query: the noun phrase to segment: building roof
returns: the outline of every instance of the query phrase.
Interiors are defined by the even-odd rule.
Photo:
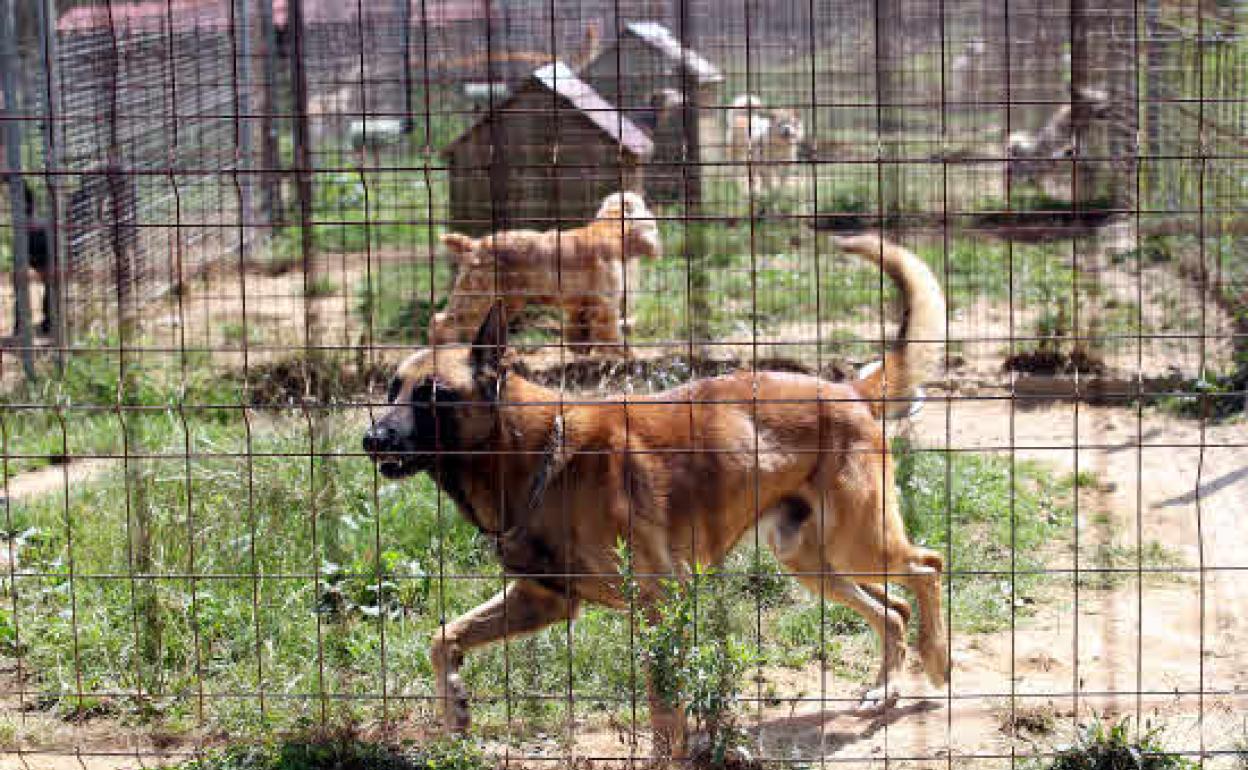
[[[717,67],[692,49],[686,49],[668,28],[656,22],[633,22],[626,25],[625,30],[653,48],[668,59],[685,67],[697,80],[699,85],[721,82],[724,78]]]
[[[540,88],[558,95],[586,117],[611,140],[636,157],[643,159],[649,157],[653,150],[653,143],[645,133],[583,81],[562,61],[556,61],[534,71],[527,80],[518,87],[512,95],[470,127],[443,149],[444,153],[467,139],[493,118],[505,113],[508,106],[522,94],[534,88]]]
[[[138,0],[134,2],[114,2],[110,5],[104,2],[70,8],[58,18],[57,27],[59,32],[98,32],[113,29],[159,31],[171,23],[175,31],[208,28],[225,29],[230,23],[229,0]],[[463,22],[484,21],[490,18],[490,8],[486,0],[410,0],[412,24],[438,27]],[[303,0],[304,24],[347,23],[359,20],[362,7],[365,23],[379,23],[384,20],[398,18],[394,3],[370,5],[340,0]],[[280,29],[287,26],[290,0],[273,0],[272,6],[274,25]]]
[[[186,30],[208,28],[224,28],[230,22],[226,7],[218,0],[148,0],[144,2],[115,3],[110,6],[104,3],[76,7],[68,10],[57,19],[58,32],[95,32],[112,30],[123,31],[139,30],[156,31],[162,30],[171,20],[176,30]]]

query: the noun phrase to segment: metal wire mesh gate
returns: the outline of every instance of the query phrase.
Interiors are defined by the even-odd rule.
[[[417,765],[549,767],[579,761],[622,767],[653,750],[647,672],[660,676],[698,729],[687,762],[716,765],[1058,765],[1066,745],[1231,767],[1245,757],[1242,514],[1248,284],[1244,218],[1248,5],[1204,0],[644,2],[593,0],[42,0],[3,3],[5,189],[3,321],[15,330],[0,352],[0,546],[0,766],[128,767],[200,757],[226,768],[238,745],[275,743],[314,768],[314,745]],[[588,455],[631,468],[646,451],[622,449],[562,453],[439,445],[423,476],[392,482],[360,450],[360,437],[399,401],[438,398],[459,435],[495,435],[471,422],[479,397],[395,367],[425,344],[455,361],[497,296],[510,308],[510,376],[545,387],[561,417],[541,423],[558,448],[613,412],[596,399],[627,393],[620,434],[643,440],[641,396],[731,372],[780,371],[852,382],[906,327],[893,325],[898,292],[883,271],[852,261],[839,237],[867,230],[910,249],[933,270],[948,302],[940,334],[912,345],[935,352],[922,412],[878,421],[909,539],[941,554],[951,683],[931,688],[915,668],[889,671],[901,699],[864,716],[856,710],[894,629],[878,636],[860,609],[875,601],[910,620],[914,594],[869,594],[857,611],[798,592],[846,567],[785,562],[786,522],[837,520],[718,473],[685,473],[698,501],[748,495],[751,527],[728,557],[708,565],[676,547],[668,581],[651,584],[632,532],[657,524],[633,510],[608,576],[615,586],[542,632],[469,652],[462,672],[474,722],[468,744],[441,744],[437,629],[527,574],[514,566],[515,542],[550,560],[611,516],[567,505],[561,531],[522,539],[483,518],[490,505],[434,475],[463,454],[538,465],[546,499],[591,476]],[[739,474],[753,480],[786,455],[788,433],[742,432]],[[659,397],[689,403],[688,435],[736,434],[699,410],[702,384]],[[603,578],[565,565],[541,573],[559,592]],[[802,396],[797,411],[813,414],[839,399]],[[517,416],[551,407],[544,397],[503,410]],[[742,426],[775,405],[757,392]]]

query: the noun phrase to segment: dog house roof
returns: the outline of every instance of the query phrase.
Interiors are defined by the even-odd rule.
[[[666,58],[683,66],[693,75],[700,85],[721,82],[723,77],[718,68],[708,60],[696,52],[683,46],[677,37],[666,27],[656,22],[633,22],[626,25],[625,31],[635,36],[653,48]]]
[[[446,153],[475,134],[478,129],[494,118],[505,114],[507,107],[523,94],[533,88],[542,88],[559,96],[584,115],[609,138],[628,152],[640,159],[648,158],[653,151],[653,143],[645,133],[594,90],[560,60],[537,69],[510,97],[497,106],[496,110],[488,113],[445,147],[442,152]]]

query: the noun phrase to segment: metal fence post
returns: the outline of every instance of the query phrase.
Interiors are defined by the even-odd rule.
[[[2,73],[5,119],[3,135],[8,176],[11,215],[13,254],[13,275],[15,318],[15,338],[20,350],[22,367],[28,380],[35,380],[32,343],[31,307],[29,289],[29,250],[21,153],[22,145],[22,121],[17,99],[16,74],[19,70],[16,35],[16,0],[5,0],[3,11],[0,15],[0,56],[3,60]]]

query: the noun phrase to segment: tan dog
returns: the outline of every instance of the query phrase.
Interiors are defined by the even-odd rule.
[[[462,731],[469,724],[468,699],[458,672],[468,650],[573,618],[584,602],[624,607],[617,542],[627,543],[643,609],[651,615],[662,590],[657,576],[687,576],[691,564],[716,565],[755,526],[782,564],[816,595],[844,603],[862,614],[882,639],[882,665],[866,705],[879,706],[896,696],[895,683],[904,659],[910,607],[881,588],[890,581],[912,589],[922,612],[917,644],[928,676],[938,686],[948,681],[948,658],[941,602],[942,556],[908,541],[898,504],[888,443],[880,423],[886,402],[909,397],[932,359],[909,340],[938,341],[944,322],[943,296],[931,270],[906,250],[865,235],[841,241],[844,248],[878,262],[899,285],[908,307],[902,336],[868,378],[840,384],[793,373],[740,373],[692,382],[658,395],[565,403],[563,394],[523,379],[508,369],[505,314],[499,302],[482,323],[473,348],[418,351],[400,365],[390,387],[388,409],[365,434],[364,449],[387,479],[428,472],[471,522],[494,540],[501,562],[513,580],[505,591],[440,629],[432,640],[431,658],[448,728]],[[683,751],[685,719],[651,685],[651,711],[657,750]]]
[[[628,270],[641,257],[659,257],[661,248],[657,225],[643,198],[633,191],[607,195],[592,222],[578,229],[545,231],[517,230],[500,232],[478,239],[455,233],[442,236],[459,268],[446,310],[435,315],[430,325],[430,340],[434,345],[460,341],[462,333],[475,327],[498,297],[513,315],[529,303],[555,305],[564,309],[568,342],[585,344],[577,349],[586,352],[594,345],[618,346],[622,341],[620,327],[621,303],[635,288],[635,273]]]
[[[752,195],[775,192],[783,187],[788,176],[794,172],[800,149],[805,137],[803,124],[795,111],[782,108],[767,108],[757,96],[743,95],[736,98],[728,111],[728,123],[725,141],[729,160],[737,171],[742,188]]]

